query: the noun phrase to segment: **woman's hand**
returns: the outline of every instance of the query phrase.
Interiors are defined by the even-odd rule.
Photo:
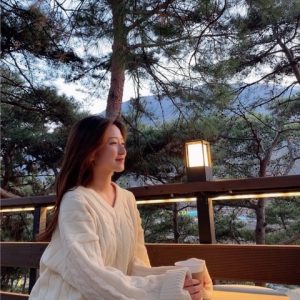
[[[194,279],[186,277],[184,284],[184,289],[186,289],[189,293],[190,295],[192,300],[201,300],[202,298],[202,284],[196,279]]]

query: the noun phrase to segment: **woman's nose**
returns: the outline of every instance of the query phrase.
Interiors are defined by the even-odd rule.
[[[126,154],[127,150],[126,152],[126,149],[124,145],[119,145],[119,154],[124,155],[122,154]]]

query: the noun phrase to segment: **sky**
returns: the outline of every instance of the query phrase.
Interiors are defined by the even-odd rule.
[[[105,111],[106,107],[107,91],[106,92],[101,99],[94,97],[94,98],[82,91],[83,87],[79,84],[71,83],[65,83],[63,78],[59,78],[53,83],[58,89],[61,94],[65,94],[67,96],[73,96],[75,99],[83,104],[83,108],[93,114],[98,114]],[[134,89],[132,80],[126,78],[124,87],[123,102],[129,101],[132,97],[135,97]],[[145,86],[140,90],[140,96],[147,96],[151,95],[149,87]]]

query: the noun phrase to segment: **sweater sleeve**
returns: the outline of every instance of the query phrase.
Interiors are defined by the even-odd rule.
[[[133,194],[131,195],[132,199],[133,213],[135,219],[136,229],[136,242],[134,254],[132,262],[131,262],[129,270],[131,275],[142,276],[153,275],[164,274],[169,270],[173,270],[177,268],[175,266],[171,266],[151,267],[146,247],[145,246],[144,235],[144,231],[141,224],[141,220],[139,212],[137,208],[135,198]]]
[[[136,216],[136,223],[138,228],[137,231],[137,242],[135,250],[135,254],[132,262],[131,269],[132,275],[145,276],[152,274],[152,275],[156,274],[163,274],[170,270],[177,269],[179,267],[173,266],[150,267],[150,264],[144,240],[144,231],[141,225],[141,220],[139,212],[135,204]],[[213,291],[213,286],[211,278],[208,271],[207,267],[205,266],[203,285],[203,299],[211,299]],[[132,195],[133,199],[135,197]]]
[[[87,299],[127,300],[132,299],[157,300],[157,299],[172,300],[186,300],[191,299],[189,295],[183,288],[184,281],[187,269],[170,270],[163,274],[144,276],[128,276],[116,268],[104,265],[99,238],[97,235],[95,216],[92,210],[85,200],[77,194],[73,193],[71,199],[67,197],[62,201],[59,216],[59,232],[63,243],[62,248],[64,259],[63,266],[60,267],[62,276],[66,282],[78,290]]]

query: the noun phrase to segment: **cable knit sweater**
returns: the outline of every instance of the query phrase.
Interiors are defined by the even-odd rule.
[[[40,275],[30,295],[29,300],[119,300],[123,299],[154,300],[190,300],[190,295],[183,288],[185,277],[188,271],[184,268],[170,267],[163,267],[151,268],[144,242],[144,236],[139,215],[134,197],[132,193],[116,185],[116,199],[113,207],[103,200],[94,190],[80,186],[67,192],[64,196],[60,208],[58,225],[47,248],[41,257],[40,266]]]

